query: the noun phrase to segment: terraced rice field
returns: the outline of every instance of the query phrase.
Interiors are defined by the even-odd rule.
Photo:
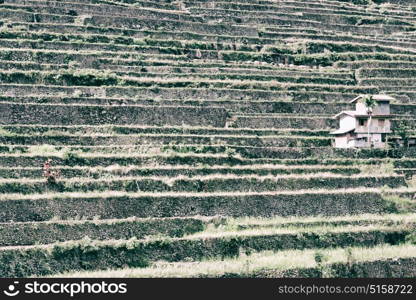
[[[402,148],[347,150],[333,148],[329,132],[338,126],[332,115],[353,107],[347,102],[360,94],[386,93],[396,99],[391,105],[393,130],[406,125],[409,137],[416,134],[416,2],[385,0],[342,1],[228,0],[219,1],[195,0],[172,1],[168,0],[1,0],[0,10],[0,276],[179,277],[416,277],[416,148]],[[49,159],[57,180],[46,181],[43,166]]]

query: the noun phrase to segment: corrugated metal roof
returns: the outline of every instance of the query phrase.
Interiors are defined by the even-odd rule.
[[[339,113],[334,116],[334,118],[337,118],[342,115],[345,114],[353,117],[357,115],[357,112],[355,111],[343,111]]]
[[[380,101],[380,102],[384,101],[388,101],[389,102],[395,100],[393,97],[386,95],[380,94],[376,94],[378,95],[372,95],[373,99],[377,100],[375,101]],[[349,102],[352,103],[353,103],[360,99],[364,97],[366,95],[360,95]]]
[[[335,135],[344,134],[355,130],[355,128],[343,129],[341,128],[337,130],[330,133],[330,134]]]

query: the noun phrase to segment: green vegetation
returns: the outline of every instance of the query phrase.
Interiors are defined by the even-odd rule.
[[[0,277],[65,275],[69,276],[194,277],[415,277],[416,148],[412,147],[412,138],[416,134],[414,97],[416,52],[415,4],[407,1],[371,0],[307,1],[192,1],[92,0],[58,3],[49,6],[39,1],[0,3]],[[391,147],[384,149],[333,149],[330,132],[338,125],[333,115],[353,108],[349,101],[361,93],[370,111],[374,104],[373,94],[384,93],[395,98],[391,106]]]
[[[409,147],[409,140],[410,136],[409,132],[411,128],[406,122],[402,121],[400,121],[397,125],[394,130],[394,133],[399,136],[405,147]]]

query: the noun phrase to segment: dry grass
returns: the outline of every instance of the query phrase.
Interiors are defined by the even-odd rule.
[[[395,168],[393,162],[388,162],[384,163],[375,165],[364,165],[360,166],[360,171],[361,169],[362,174],[381,174],[386,175],[391,174],[395,174]]]
[[[416,188],[416,175],[414,175],[409,181],[408,179],[408,183],[409,187]]]
[[[266,176],[256,175],[222,174],[199,175],[191,176],[182,175],[174,176],[126,176],[120,177],[116,176],[106,177],[96,179],[87,177],[75,177],[59,181],[63,183],[97,183],[101,182],[105,183],[117,181],[139,181],[150,180],[159,181],[171,186],[180,181],[201,181],[224,180],[250,180],[260,182],[268,181],[277,182],[282,180],[291,179],[295,180],[328,179],[336,178],[349,180],[350,179],[367,179],[371,180],[375,179],[392,178],[396,177],[401,179],[404,175],[360,175],[362,174],[347,175],[327,173],[317,172],[319,173],[306,174],[264,175]],[[18,179],[11,178],[13,179],[0,179],[0,183],[40,183],[44,182],[44,179],[32,179],[28,178]]]
[[[401,188],[389,189],[367,188],[360,187],[360,188],[330,190],[324,189],[305,190],[287,191],[248,192],[223,192],[203,193],[181,192],[169,192],[163,193],[159,192],[155,193],[149,192],[131,193],[119,191],[89,192],[53,193],[31,194],[0,194],[0,201],[15,200],[30,200],[53,199],[72,199],[77,198],[84,199],[101,197],[99,198],[118,197],[156,197],[228,197],[251,196],[271,196],[286,195],[325,194],[332,195],[349,193],[349,194],[372,193],[380,194],[385,193],[395,193],[416,192],[415,189]]]
[[[416,224],[416,221],[408,221],[408,223],[403,223],[392,228],[392,226],[379,224],[361,225],[355,225],[335,226],[330,224],[317,226],[310,226],[300,227],[296,226],[290,227],[291,226],[281,228],[277,227],[276,228],[260,227],[252,229],[240,230],[228,229],[227,226],[221,227],[209,226],[207,230],[186,236],[184,239],[207,239],[218,238],[239,237],[262,236],[291,235],[296,235],[310,233],[322,234],[329,233],[353,233],[375,231],[383,231],[387,232],[400,230],[409,228],[409,226],[414,228]]]
[[[366,221],[384,221],[407,222],[412,222],[416,220],[416,214],[391,214],[383,215],[365,214],[360,215],[340,216],[330,217],[324,216],[302,217],[295,217],[297,216],[290,217],[254,218],[253,217],[233,218],[227,219],[227,224],[232,227],[242,225],[268,226],[273,225],[277,226],[286,224],[290,223],[294,224],[298,223],[311,224],[315,223],[328,222],[326,223],[334,222],[338,222],[343,221],[343,222]]]

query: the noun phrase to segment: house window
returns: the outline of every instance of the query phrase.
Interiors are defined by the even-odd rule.
[[[384,127],[385,125],[385,119],[379,119],[378,121],[379,127]]]
[[[382,134],[381,137],[381,139],[383,143],[386,142],[386,134]]]
[[[359,122],[359,126],[365,126],[365,119],[359,119],[358,122]]]

